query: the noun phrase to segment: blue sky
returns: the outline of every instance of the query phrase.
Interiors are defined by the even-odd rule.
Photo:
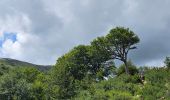
[[[7,40],[11,40],[13,43],[17,41],[17,37],[16,33],[10,32],[4,32],[2,37],[0,37],[0,47],[2,47],[2,44]]]

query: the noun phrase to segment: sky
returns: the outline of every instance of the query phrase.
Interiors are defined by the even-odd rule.
[[[163,62],[166,56],[170,56],[170,10],[170,1],[168,0],[103,0],[1,0],[0,3],[0,57],[5,58],[11,58],[29,62],[37,64],[55,64],[58,57],[59,57],[66,53],[74,47],[80,44],[88,44],[95,38],[99,36],[103,36],[107,34],[109,30],[117,26],[122,26],[130,29],[139,36],[141,41],[138,45],[138,49],[134,50],[130,52],[129,57],[136,65],[145,66],[145,65],[152,66],[163,66]]]

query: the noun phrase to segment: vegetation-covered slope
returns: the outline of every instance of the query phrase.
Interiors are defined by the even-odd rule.
[[[34,68],[28,67],[24,67],[26,68],[17,68],[11,69],[6,73],[0,76],[0,100],[13,100],[57,100],[63,98],[60,96],[64,95],[68,95],[64,98],[75,100],[170,100],[170,71],[166,68],[145,68],[145,77],[144,81],[142,81],[139,74],[130,75],[130,76],[125,74],[125,72],[118,75],[113,78],[108,78],[108,80],[102,80],[98,81],[94,80],[89,76],[88,76],[82,80],[73,80],[73,78],[69,77],[67,77],[63,80],[59,79],[61,82],[65,79],[65,83],[61,85],[62,84],[56,84],[57,78],[56,80],[56,76],[48,74],[41,72]],[[61,87],[64,88],[62,91],[60,89]],[[122,70],[118,68],[117,70]],[[68,94],[63,94],[63,93],[67,93]]]
[[[38,65],[37,65],[25,62],[13,59],[7,58],[0,58],[0,67],[3,67],[4,66],[8,68],[21,67],[34,67],[41,71],[45,71],[49,70],[52,66],[48,65],[50,66]]]
[[[143,83],[141,82],[139,77],[138,74],[132,76],[128,76],[125,74],[121,74],[121,75],[114,78],[112,78],[106,81],[106,80],[101,81],[96,83],[92,83],[87,90],[81,90],[76,97],[77,97],[77,100],[119,100],[170,100],[170,70],[169,70],[162,68],[154,68],[150,69],[146,69],[145,75],[145,79]]]

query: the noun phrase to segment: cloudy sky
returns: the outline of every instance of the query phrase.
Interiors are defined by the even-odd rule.
[[[128,27],[132,30],[137,34],[138,34],[141,40],[139,44],[138,49],[131,52],[129,57],[135,64],[140,65],[163,65],[163,61],[166,56],[170,56],[170,10],[170,1],[168,0],[103,0],[1,0],[0,3],[0,57],[12,58],[30,62],[37,64],[55,64],[57,58],[70,50],[70,49],[79,44],[89,44],[91,40],[99,36],[106,35],[110,29],[116,26],[121,26]]]

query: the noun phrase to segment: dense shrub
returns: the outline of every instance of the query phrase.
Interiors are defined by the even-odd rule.
[[[145,77],[146,77],[144,81],[145,81],[143,85],[140,81],[139,75],[138,74],[132,75],[134,76],[123,74],[117,76],[108,80],[104,80],[96,83],[91,84],[91,86],[86,90],[80,90],[80,92],[77,96],[76,99],[80,99],[85,98],[82,100],[86,100],[86,98],[89,100],[110,100],[108,99],[115,100],[138,100],[142,99],[147,100],[155,100],[165,98],[163,99],[169,100],[170,96],[170,87],[169,89],[170,83],[170,71],[166,70],[168,69],[160,68],[152,68],[145,70]],[[90,92],[92,90],[93,88],[93,92]],[[91,90],[90,89],[91,87]]]
[[[9,73],[4,74],[0,79],[0,92],[1,96],[6,97],[2,99],[5,99],[10,98],[16,100],[28,100],[41,98],[45,98],[45,88],[44,90],[45,83],[41,82],[41,79],[43,79],[39,77],[43,74],[36,69],[34,68],[18,68],[16,69],[10,70]]]
[[[52,75],[45,74],[33,68],[16,68],[18,69],[13,69],[8,72],[4,74],[0,77],[0,99],[4,100],[8,98],[20,100],[37,100],[39,99],[44,100],[48,99],[49,100],[53,100],[61,98],[62,94],[67,92],[69,95],[70,91],[74,90],[75,95],[70,97],[69,99],[78,100],[109,100],[107,99],[116,100],[138,100],[142,99],[147,100],[155,100],[164,98],[165,100],[169,100],[170,98],[170,71],[165,68],[149,68],[145,70],[145,74],[144,75],[145,77],[144,84],[141,83],[140,78],[138,74],[131,75],[121,74],[118,76],[113,77],[115,78],[108,78],[108,80],[103,80],[97,81],[92,78],[88,75],[81,80],[75,80],[69,79],[70,82],[74,82],[75,83],[70,83],[69,87],[70,88],[65,88],[64,92],[60,91],[62,84],[60,85],[55,84],[55,78],[52,78]]]
[[[128,66],[130,75],[134,75],[138,73],[139,72],[135,65],[131,63],[133,62],[129,61],[127,64]],[[124,64],[120,66],[117,71],[117,75],[121,75],[121,74],[125,73],[125,65]]]

